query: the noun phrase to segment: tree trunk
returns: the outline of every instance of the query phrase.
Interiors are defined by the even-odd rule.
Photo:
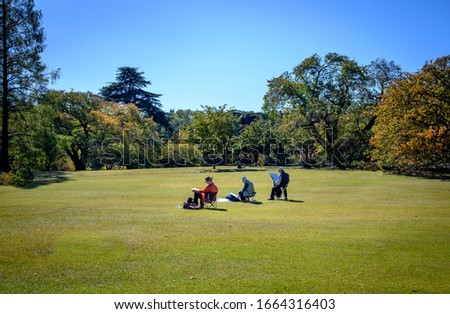
[[[366,126],[365,126],[363,130],[366,131],[367,131],[371,130],[375,123],[377,116],[373,116]]]
[[[2,135],[2,150],[1,167],[3,171],[7,173],[11,170],[9,154],[9,95],[8,68],[7,63],[8,65],[7,32],[6,20],[7,12],[7,6],[4,0],[2,2],[3,11],[2,20],[2,50],[3,54],[2,73]]]
[[[9,118],[9,109],[7,97],[7,93],[4,92],[2,98],[3,106],[2,129],[2,150],[1,167],[4,172],[8,173],[11,169],[9,161],[9,130],[8,125],[9,121],[8,116]]]
[[[82,171],[86,170],[86,165],[83,160],[79,157],[77,149],[72,145],[70,149],[66,148],[66,151],[68,155],[74,164],[76,172],[77,171]]]

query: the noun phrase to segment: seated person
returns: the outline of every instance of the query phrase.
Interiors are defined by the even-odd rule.
[[[282,193],[284,193],[284,200],[286,201],[288,200],[287,193],[287,188],[289,181],[289,174],[285,172],[283,167],[280,167],[279,170],[280,175],[279,176],[278,181],[274,181],[274,185],[271,192],[269,200],[274,200],[276,195],[277,199],[281,197]]]
[[[253,183],[244,176],[242,179],[241,179],[244,184],[243,190],[239,191],[239,196],[240,200],[244,202],[247,201],[256,194],[255,189]]]
[[[213,183],[213,178],[208,176],[209,177],[205,178],[205,183],[208,185],[202,190],[194,188],[192,190],[194,193],[194,203],[198,205],[200,200],[200,205],[199,209],[204,207],[204,203],[207,198],[208,194],[217,194],[218,190],[217,186]]]

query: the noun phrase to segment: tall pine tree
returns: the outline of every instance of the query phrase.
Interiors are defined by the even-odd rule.
[[[47,78],[45,71],[46,67],[42,62],[40,55],[45,48],[44,44],[45,38],[44,30],[41,25],[42,13],[34,8],[34,0],[1,0],[0,58],[1,66],[0,76],[1,80],[2,131],[2,140],[1,167],[4,172],[9,172],[11,168],[9,150],[11,136],[9,128],[11,113],[20,109],[21,104],[26,103],[30,96],[36,91],[46,86]]]
[[[100,95],[107,100],[125,104],[128,103],[134,103],[146,117],[152,117],[154,121],[169,130],[170,128],[166,113],[161,108],[161,104],[158,98],[162,95],[149,92],[143,89],[152,83],[144,78],[143,72],[139,72],[138,68],[128,67],[119,67],[117,73],[116,78],[116,82],[111,83],[100,90]]]

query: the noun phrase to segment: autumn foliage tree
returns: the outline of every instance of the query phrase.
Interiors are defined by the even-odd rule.
[[[387,89],[375,111],[377,122],[375,126],[375,133],[371,140],[373,151],[372,159],[382,167],[395,169],[402,172],[413,173],[420,171],[445,172],[450,171],[450,55],[436,59],[434,62],[427,62],[418,73],[407,74],[404,78],[398,80]]]
[[[159,137],[157,130],[157,124],[150,118],[144,118],[135,104],[120,104],[106,101],[91,93],[55,91],[49,91],[43,98],[40,106],[48,108],[52,117],[54,131],[59,149],[65,152],[73,163],[75,170],[95,169],[120,167],[135,168],[147,166],[154,162],[153,155],[149,155],[145,150],[147,142]]]

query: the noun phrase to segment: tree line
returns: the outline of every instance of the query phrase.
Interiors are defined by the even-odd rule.
[[[393,61],[377,59],[364,66],[350,58],[336,53],[329,53],[323,56],[315,54],[303,60],[291,70],[267,81],[268,89],[262,101],[261,112],[249,112],[224,105],[218,107],[202,106],[200,110],[173,110],[164,113],[160,100],[161,95],[147,91],[151,83],[138,68],[124,66],[118,69],[115,81],[104,86],[98,93],[69,91],[48,90],[48,81],[57,78],[58,72],[49,72],[39,57],[44,48],[45,35],[40,21],[42,16],[31,0],[2,0],[2,24],[0,53],[2,68],[1,110],[2,118],[1,154],[2,182],[24,186],[33,179],[33,173],[38,170],[72,170],[134,168],[207,165],[213,167],[222,165],[247,166],[290,165],[306,167],[324,167],[382,169],[415,174],[431,173],[448,174],[450,169],[450,55],[427,62],[417,73],[406,73]]]

